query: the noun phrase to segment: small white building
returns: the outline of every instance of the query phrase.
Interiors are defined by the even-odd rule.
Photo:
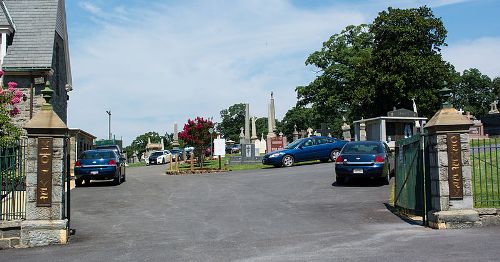
[[[419,132],[418,129],[422,129],[428,119],[424,117],[418,117],[416,112],[405,109],[396,109],[387,113],[387,116],[383,116],[367,119],[362,119],[354,122],[355,140],[358,141],[385,141],[391,146],[392,142],[409,137]]]

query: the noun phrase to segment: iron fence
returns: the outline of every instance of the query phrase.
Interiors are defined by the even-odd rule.
[[[20,220],[25,218],[26,196],[26,162],[25,158],[27,150],[27,141],[22,139],[8,146],[0,147],[0,193],[1,197],[0,204],[0,221]]]
[[[496,138],[490,139],[475,139],[471,140],[471,150],[472,178],[472,186],[474,201],[474,206],[477,208],[496,207],[500,207],[500,176],[499,172],[500,146],[500,139]]]

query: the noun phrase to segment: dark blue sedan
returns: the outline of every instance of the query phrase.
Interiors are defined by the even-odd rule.
[[[85,185],[89,185],[90,180],[113,180],[114,184],[118,185],[122,182],[125,182],[125,159],[121,157],[113,150],[105,149],[107,150],[89,150],[83,152],[75,163],[74,173],[76,178],[75,183],[75,187],[80,187],[85,181]]]
[[[327,162],[330,160],[335,161],[342,148],[348,141],[345,141],[329,137],[319,137],[313,137],[303,138],[295,141],[286,146],[285,149],[280,150],[268,153],[263,158],[262,162],[266,165],[273,165],[277,167],[283,166],[288,167],[292,166],[294,163],[299,162],[315,160],[320,160],[323,162]]]
[[[341,185],[345,183],[348,178],[367,178],[378,179],[387,184],[388,184],[392,173],[394,161],[393,155],[388,147],[384,142],[376,141],[359,141],[355,142],[350,142],[345,145],[336,160],[335,170],[336,174],[336,181],[337,185]]]

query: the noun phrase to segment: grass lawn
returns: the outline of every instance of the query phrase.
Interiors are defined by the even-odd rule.
[[[492,148],[491,153],[489,147],[484,151],[473,151],[471,157],[471,163],[473,171],[473,185],[474,205],[476,208],[495,207],[500,207],[500,171],[499,167],[500,161],[500,149]]]
[[[138,162],[134,163],[128,163],[128,166],[126,167],[138,167],[145,166],[147,165],[143,162]]]
[[[500,146],[500,138],[491,138],[489,139],[472,139],[470,142],[470,146],[473,147],[483,146],[498,145]]]

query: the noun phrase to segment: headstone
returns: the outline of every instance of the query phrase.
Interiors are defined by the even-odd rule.
[[[323,136],[327,136],[332,132],[331,130],[327,128],[327,124],[325,123],[321,123],[321,128],[322,129],[316,130],[315,135],[317,134]]]
[[[180,146],[178,139],[179,141],[178,136],[178,127],[177,123],[174,123],[173,128],[173,141],[172,143],[173,149],[179,149],[179,144]]]
[[[244,136],[245,142],[246,144],[250,143],[250,118],[249,107],[249,103],[245,104],[245,125]]]
[[[268,131],[267,138],[274,137],[276,137],[276,135],[274,132],[276,123],[275,122],[275,108],[274,101],[273,92],[271,92],[271,96],[268,108]]]
[[[259,153],[261,154],[265,154],[267,149],[267,143],[265,139],[264,140],[263,135],[262,133],[259,147]]]
[[[214,156],[219,156],[224,157],[225,155],[225,148],[226,140],[219,137],[215,139],[214,140]]]
[[[306,135],[307,133],[303,130],[301,130],[299,133],[299,138],[303,138],[307,136]]]
[[[498,101],[495,101],[490,104],[491,108],[491,111],[490,109],[489,114],[498,114],[500,113],[497,107],[498,103]]]
[[[297,130],[297,126],[295,124],[294,126],[294,130],[292,135],[293,137],[293,141],[294,141],[298,140],[299,134]]]
[[[252,131],[251,142],[254,143],[257,139],[258,141],[258,138],[256,132],[256,117],[253,117],[251,118],[252,122]]]
[[[311,137],[313,134],[312,135],[313,129],[312,128],[308,128],[307,131],[307,137]]]
[[[351,141],[351,138],[350,125],[347,124],[345,120],[344,119],[344,123],[341,128],[342,130],[343,135],[343,139],[347,141]]]
[[[267,139],[268,151],[268,153],[271,152],[283,149],[285,146],[285,139],[287,138],[281,137],[273,137]]]
[[[244,162],[246,158],[254,158],[255,156],[255,145],[253,144],[243,144],[241,148],[241,153],[243,160]]]
[[[260,155],[260,144],[261,144],[259,139],[255,139],[257,140],[253,141],[253,143],[255,146],[255,155]]]
[[[366,141],[366,124],[363,122],[361,122],[360,125],[360,141]],[[364,119],[363,117],[362,120]]]

